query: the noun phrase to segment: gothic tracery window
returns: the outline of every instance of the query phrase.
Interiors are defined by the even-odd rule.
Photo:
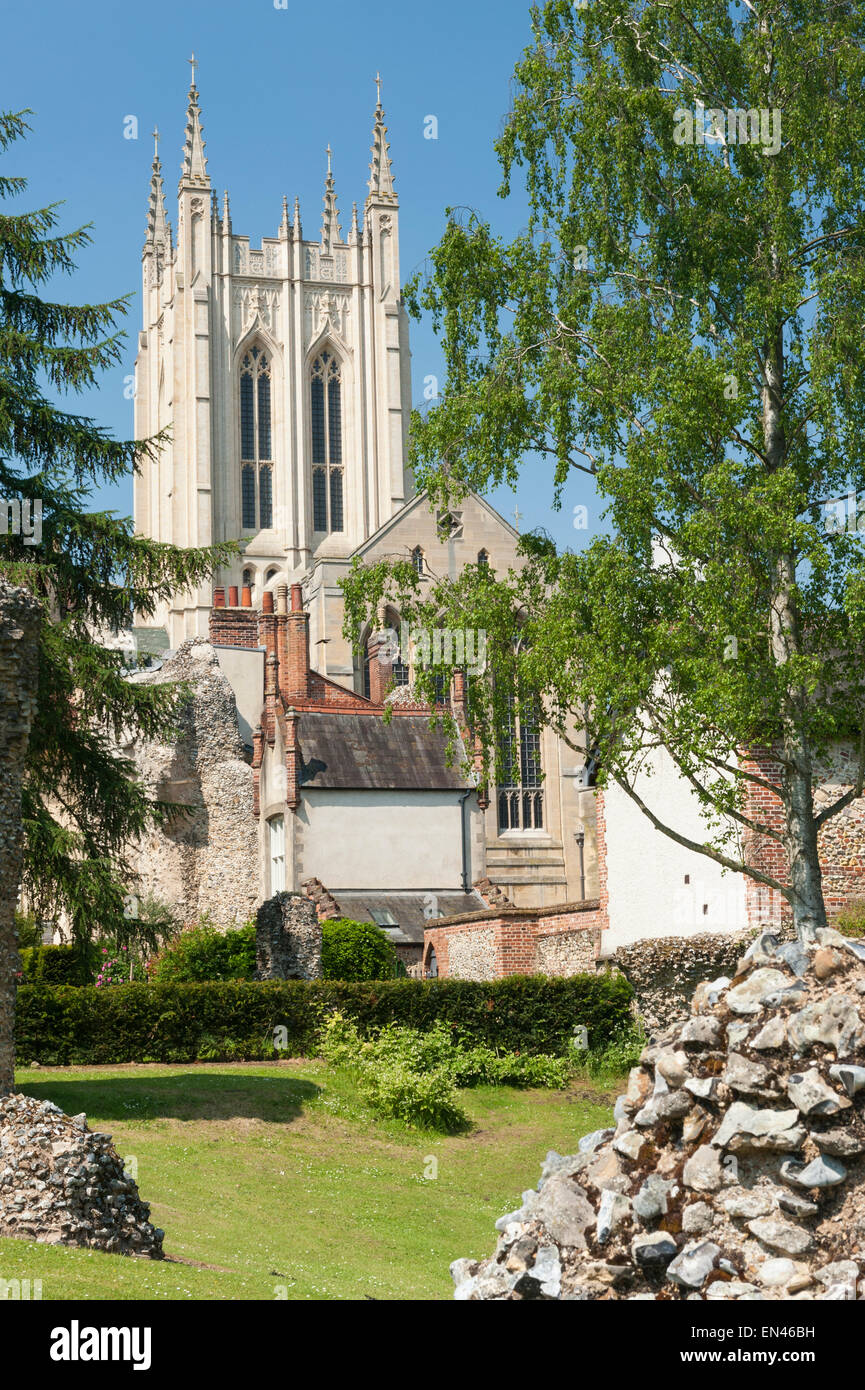
[[[269,357],[259,346],[253,346],[244,354],[240,369],[241,479],[242,527],[246,530],[267,529],[273,526],[273,474],[271,396],[271,365]]]
[[[313,362],[311,370],[312,478],[313,496],[313,529],[317,532],[340,532],[344,530],[341,372],[338,360],[329,352],[323,351]]]
[[[498,833],[510,830],[537,830],[543,828],[543,800],[540,732],[541,726],[539,705],[536,698],[524,698],[518,702],[512,695],[508,702],[507,719],[499,734],[499,757],[503,771],[503,782],[498,789]]]

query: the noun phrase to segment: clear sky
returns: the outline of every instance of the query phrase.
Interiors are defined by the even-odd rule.
[[[501,172],[492,146],[510,103],[510,80],[515,62],[530,39],[528,0],[436,0],[435,4],[390,0],[330,0],[325,4],[270,0],[153,0],[141,5],[116,0],[42,1],[3,7],[0,71],[4,109],[33,108],[31,137],[3,161],[4,173],[25,173],[31,181],[26,200],[32,206],[62,200],[64,228],[93,222],[93,243],[80,257],[77,275],[54,292],[76,302],[96,302],[131,293],[124,361],[78,409],[85,409],[118,436],[132,436],[132,403],[124,384],[132,371],[140,313],[140,254],[144,236],[154,127],[158,125],[169,215],[174,226],[191,52],[195,51],[209,173],[215,190],[229,189],[234,232],[259,240],[278,231],[283,193],[300,197],[304,236],[318,234],[329,141],[343,227],[347,231],[354,199],[362,210],[368,174],[376,72],[380,72],[400,209],[401,269],[404,282],[440,237],[447,205],[467,205],[490,217],[496,230],[510,235],[526,224],[525,204],[516,194],[505,204],[496,196]],[[553,512],[550,474],[534,463],[525,472],[516,498],[505,489],[490,498],[512,522],[515,502],[523,516],[519,529],[544,525],[562,543],[580,546],[599,524],[591,482],[581,474],[564,490],[561,512]],[[429,323],[411,324],[413,401],[421,403],[426,375],[443,376],[440,352]],[[132,509],[132,482],[100,493],[98,503],[129,515]],[[573,508],[582,502],[589,508],[589,532],[573,530]],[[437,139],[425,138],[429,115],[437,117]]]

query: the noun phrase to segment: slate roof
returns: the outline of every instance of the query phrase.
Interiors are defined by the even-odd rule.
[[[300,778],[302,787],[318,789],[347,789],[464,790],[473,785],[461,770],[462,744],[455,748],[451,767],[446,762],[446,737],[442,731],[431,729],[428,716],[397,715],[387,724],[377,715],[306,711],[301,714],[298,735],[303,762]]]
[[[478,892],[463,893],[458,891],[398,892],[393,893],[355,890],[347,891],[336,889],[334,893],[340,909],[349,918],[360,921],[375,920],[373,911],[389,913],[396,927],[385,925],[381,929],[396,943],[423,943],[425,928],[434,925],[436,918],[486,910],[487,905]]]

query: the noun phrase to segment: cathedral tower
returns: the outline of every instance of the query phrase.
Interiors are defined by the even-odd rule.
[[[210,180],[193,58],[174,240],[166,210],[158,143],[152,166],[147,231],[142,257],[143,319],[136,361],[135,432],[139,439],[167,430],[168,440],[155,460],[144,460],[135,482],[135,523],[140,534],[182,546],[203,546],[230,538],[244,541],[244,555],[214,578],[219,586],[250,585],[255,595],[282,582],[307,581],[318,570],[316,589],[330,588],[353,552],[401,508],[413,491],[404,461],[411,404],[407,318],[400,299],[399,213],[378,79],[369,180],[362,221],[354,208],[347,237],[342,230],[331,150],[328,146],[321,228],[316,239],[304,239],[298,200],[290,217],[285,197],[277,234],[255,247],[232,227],[227,193],[220,206]],[[207,633],[212,584],[176,597],[156,615],[174,648],[187,636]]]

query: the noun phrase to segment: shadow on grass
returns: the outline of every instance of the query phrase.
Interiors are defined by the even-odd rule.
[[[276,1123],[289,1123],[301,1115],[304,1105],[316,1099],[322,1088],[311,1082],[295,1078],[247,1076],[237,1073],[215,1073],[196,1070],[178,1072],[169,1077],[125,1076],[121,1078],[53,1079],[22,1084],[19,1091],[40,1100],[51,1100],[70,1116],[84,1111],[100,1125],[107,1120],[134,1122],[161,1118],[189,1120],[258,1119]]]

